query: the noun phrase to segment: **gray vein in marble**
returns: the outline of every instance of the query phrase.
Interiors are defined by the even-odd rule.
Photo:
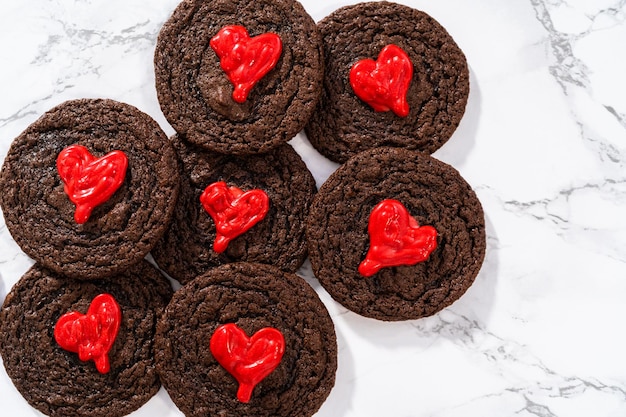
[[[618,174],[624,174],[623,168],[626,163],[626,157],[622,154],[623,152],[614,145],[603,141],[594,137],[593,135],[587,134],[587,129],[584,123],[577,122],[580,137],[591,147],[595,149],[596,153],[602,162],[608,161],[614,164],[617,164]],[[604,106],[609,112],[618,118],[618,121],[626,127],[626,121],[619,120],[621,116],[611,107]],[[609,167],[605,165],[605,169]]]
[[[571,199],[575,194],[588,191],[607,197],[607,199],[622,204],[626,203],[626,178],[606,178],[595,181],[575,184],[557,191],[555,195],[549,196],[541,199],[526,201],[522,201],[513,199],[505,200],[499,200],[497,193],[493,192],[491,197],[500,201],[503,209],[513,214],[528,216],[538,221],[547,222],[553,226],[555,226],[562,231],[571,230],[591,231],[597,229],[577,225],[571,221],[567,212],[571,207]],[[481,189],[489,189],[489,187],[482,185]]]
[[[556,63],[550,66],[549,71],[561,88],[566,97],[571,87],[585,89],[592,97],[589,75],[589,69],[585,63],[574,55],[573,46],[577,40],[581,39],[598,30],[604,30],[608,27],[595,28],[594,26],[599,17],[610,16],[614,22],[613,26],[622,24],[626,18],[626,0],[619,0],[612,6],[598,11],[592,15],[586,15],[592,22],[587,30],[576,34],[567,34],[558,31],[555,27],[549,11],[550,6],[559,6],[567,3],[566,1],[530,0],[539,21],[548,33],[548,41]],[[579,122],[582,138],[596,150],[603,161],[607,157],[611,162],[626,161],[626,157],[614,146],[590,135],[586,134],[587,127]],[[626,128],[626,115],[618,110],[612,105],[601,103],[601,105],[622,127]],[[575,113],[574,118],[579,119]]]
[[[121,46],[129,46],[123,51],[127,53],[141,49],[152,48],[161,26],[160,24],[153,24],[149,19],[121,30],[121,34],[103,31],[98,31],[90,29],[82,29],[61,20],[56,20],[61,27],[64,35],[49,35],[46,41],[39,46],[38,52],[30,65],[47,65],[54,59],[58,59],[59,52],[82,50],[96,46],[112,47]],[[89,74],[99,75],[101,68],[93,63],[90,55],[75,54],[68,66],[77,69],[65,72],[66,77],[57,79],[53,84],[57,87],[44,97],[33,101],[19,109],[14,113],[6,117],[0,118],[0,128],[28,116],[38,115],[40,111],[32,110],[37,104],[47,101],[76,85],[70,81],[78,76]],[[71,47],[67,47],[63,42],[68,40],[72,43]],[[143,28],[147,29],[142,32]]]
[[[62,27],[67,39],[79,41],[73,42],[84,47],[91,47],[103,44],[108,45],[131,45],[136,47],[140,41],[144,41],[150,46],[152,46],[161,27],[161,23],[154,24],[149,20],[144,21],[128,27],[119,31],[111,32],[103,30],[80,28],[77,25],[58,20]],[[130,51],[136,48],[130,48],[126,51]],[[142,27],[147,30],[141,32]]]
[[[47,41],[39,46],[38,53],[35,57],[31,62],[31,65],[39,65],[48,63],[52,60],[53,54],[51,54],[52,49],[57,45],[61,44],[62,37],[59,35],[49,35]]]
[[[605,109],[614,116],[623,127],[626,128],[626,115],[618,112],[611,106],[607,105],[604,105]]]
[[[0,118],[0,128],[1,128],[11,123],[21,119],[25,117],[38,114],[33,110],[27,110],[32,107],[33,103],[29,103],[28,105],[24,106],[20,109],[11,115],[5,118]]]
[[[140,41],[145,41],[147,45],[151,47],[156,41],[157,36],[163,23],[151,25],[151,21],[147,19],[147,21],[140,23],[122,30],[123,36],[114,36],[110,43],[113,44],[129,44],[134,45]],[[147,28],[142,32],[138,31],[142,28]]]
[[[514,383],[501,391],[474,398],[464,404],[454,405],[453,409],[460,409],[485,398],[503,396],[509,393],[519,397],[524,405],[516,414],[526,413],[542,417],[560,417],[550,409],[550,402],[555,399],[579,397],[588,393],[599,393],[616,397],[620,401],[626,401],[626,391],[623,387],[606,384],[596,378],[559,374],[549,367],[526,346],[512,340],[507,340],[487,330],[477,321],[448,309],[443,313],[411,324],[421,338],[443,338],[459,346],[464,350],[469,350],[477,353],[483,358],[485,365],[492,367],[492,371],[507,380],[520,379],[519,383]],[[519,379],[520,374],[527,373],[530,368],[538,375],[534,380],[525,376]],[[442,410],[444,416],[448,410]]]
[[[601,10],[595,15],[587,15],[587,17],[595,23],[598,17],[611,16],[615,22],[614,27],[622,23],[626,20],[626,12],[625,14],[626,6],[626,0],[619,0],[615,5]]]
[[[550,408],[544,405],[536,403],[528,398],[525,394],[524,397],[526,404],[524,408],[518,411],[518,413],[525,411],[530,414],[535,415],[539,417],[559,417],[551,411]]]
[[[550,72],[562,88],[563,92],[567,95],[567,85],[572,84],[581,87],[586,88],[589,82],[587,74],[588,70],[584,63],[574,56],[572,49],[571,41],[576,36],[564,34],[556,30],[549,12],[544,0],[530,0],[535,10],[537,18],[544,27],[548,33],[550,46],[556,61],[555,65],[550,66]]]
[[[73,88],[75,86],[72,84],[67,84],[58,80],[56,84],[58,86],[53,92],[39,99],[33,101],[24,106],[11,115],[5,118],[0,118],[0,128],[25,117],[41,115],[39,111],[33,110],[29,110],[36,106],[40,103],[45,102],[51,99],[69,89]]]

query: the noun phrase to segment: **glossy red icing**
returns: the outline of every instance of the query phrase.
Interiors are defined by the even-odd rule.
[[[107,201],[124,182],[128,161],[126,155],[121,151],[115,150],[99,158],[94,157],[85,146],[77,145],[71,145],[63,150],[58,156],[56,162],[58,172],[64,184],[64,191],[76,206],[74,218],[77,223],[81,224],[86,222],[95,207]]]
[[[201,204],[213,219],[216,226],[216,237],[214,243],[214,250],[218,253],[224,252],[231,240],[244,233],[265,217],[269,209],[269,198],[263,190],[255,189],[244,192],[236,187],[228,187],[225,182],[221,181],[208,185],[200,197]]]
[[[236,25],[232,25],[222,28],[210,41],[210,45],[219,57],[221,67],[234,87],[233,98],[236,102],[241,103],[245,102],[250,91],[258,81],[266,75],[277,63],[282,52],[282,42],[279,36],[273,33],[265,33],[251,38],[244,27]]]
[[[396,45],[390,44],[382,49],[376,61],[369,59],[360,60],[352,66],[349,77],[351,86],[358,97],[367,103],[376,111],[382,112],[391,110],[400,117],[406,117],[409,113],[409,107],[406,96],[413,74],[413,66],[408,55]]]
[[[57,322],[54,329],[54,338],[61,348],[71,352],[78,353],[79,359],[83,361],[93,360],[99,373],[109,373],[110,367],[108,354],[116,338],[121,322],[121,309],[111,294],[100,294],[93,299],[86,314],[82,314],[76,311],[64,314]]]
[[[210,342],[210,349],[217,362],[229,372],[239,383],[237,395],[238,400],[245,403],[250,401],[254,387],[266,377],[279,365],[285,350],[285,341],[281,332],[274,328],[262,328],[250,338],[243,330],[233,323],[229,323],[218,327],[212,336]]]
[[[373,275],[385,267],[408,265],[414,265],[427,259],[437,246],[437,232],[433,226],[420,226],[410,214],[402,203],[396,200],[389,199],[381,202],[375,206],[370,215],[368,227],[368,231],[370,238],[370,247],[364,260],[360,263],[358,270],[361,275],[368,277]]]

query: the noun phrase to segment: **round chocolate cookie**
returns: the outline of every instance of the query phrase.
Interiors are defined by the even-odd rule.
[[[176,155],[166,136],[154,120],[134,107],[110,100],[83,99],[66,102],[47,112],[13,141],[0,174],[0,203],[7,226],[13,237],[25,253],[49,269],[77,279],[96,279],[114,275],[141,261],[162,236],[171,218],[179,187]]]
[[[315,276],[335,300],[356,313],[369,317],[387,321],[414,319],[434,314],[459,298],[473,282],[483,262],[486,243],[484,217],[481,205],[474,192],[454,168],[425,154],[398,148],[378,148],[356,155],[335,171],[323,185],[314,200],[307,223],[307,235],[310,259]]]
[[[432,153],[448,140],[457,127],[464,113],[469,93],[469,73],[465,56],[445,29],[428,14],[403,5],[387,2],[369,2],[340,8],[319,22],[318,27],[321,33],[324,52],[325,76],[320,102],[306,128],[306,133],[313,146],[328,158],[341,163],[357,153],[377,146],[392,146]],[[363,96],[374,101],[372,106],[354,92],[360,90]],[[362,60],[359,70],[354,74],[350,74],[354,65]],[[386,49],[390,44],[400,48],[404,53],[399,52],[393,47]],[[352,85],[353,78],[357,85],[357,90]]]
[[[263,417],[310,416],[318,410],[334,386],[337,361],[337,346],[333,323],[325,307],[311,287],[295,274],[285,273],[272,266],[252,263],[236,263],[218,267],[186,284],[173,297],[157,327],[156,344],[158,352],[156,356],[157,366],[163,384],[173,401],[186,416],[252,416]],[[251,386],[248,381],[251,375],[269,367],[273,369]],[[274,355],[277,345],[282,346],[282,357]],[[283,343],[279,343],[276,331],[282,334]],[[245,389],[248,397],[241,400],[240,396]],[[275,329],[268,336],[267,328]],[[231,372],[226,369],[241,369]]]
[[[7,372],[17,389],[32,406],[49,416],[67,416],[112,417],[126,415],[142,406],[160,389],[160,383],[154,360],[154,335],[157,322],[172,295],[171,285],[156,269],[143,260],[124,273],[107,280],[80,281],[62,277],[36,264],[21,278],[8,295],[0,312],[0,354]],[[61,347],[61,343],[74,343],[70,340],[57,339],[57,334],[64,325],[70,327],[83,350],[93,353],[92,348],[109,343],[110,347],[107,354],[109,371],[101,374],[98,367],[102,366],[101,352],[92,360],[81,361],[78,354]],[[111,309],[110,305],[100,301],[103,294],[112,296],[121,311],[118,334],[108,343],[105,331],[99,329],[89,334],[87,321],[96,319],[98,327],[105,328],[111,323],[104,319],[108,315],[98,305]]]
[[[231,154],[248,154],[265,152],[293,138],[304,126],[318,102],[322,82],[321,41],[315,23],[299,2],[292,0],[262,0],[258,1],[238,0],[184,0],[176,9],[159,34],[154,60],[158,98],[164,115],[176,130],[190,141],[212,151]]]
[[[263,155],[233,156],[206,151],[175,136],[172,141],[181,162],[181,191],[171,226],[152,252],[157,264],[171,276],[184,284],[213,267],[221,264],[238,261],[257,262],[275,265],[286,271],[294,272],[301,266],[307,254],[305,232],[306,217],[316,189],[313,177],[300,157],[289,144],[285,144]],[[206,189],[215,188],[221,181],[226,185],[219,191],[231,201],[220,213],[234,213],[236,208],[240,208],[236,215],[226,214],[226,219],[217,218],[222,227],[230,222],[235,227],[250,214],[245,199],[231,194],[230,187],[235,187],[246,193],[263,191],[269,199],[269,206],[263,218],[249,229],[230,240],[223,251],[217,252],[215,246],[217,234],[216,221],[200,198]]]

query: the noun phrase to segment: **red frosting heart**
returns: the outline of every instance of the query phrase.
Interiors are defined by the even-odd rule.
[[[229,372],[239,383],[237,395],[238,400],[245,403],[249,402],[254,387],[273,371],[280,364],[285,348],[285,341],[281,332],[274,328],[262,328],[250,338],[243,330],[233,323],[229,323],[218,327],[212,336],[210,342],[210,349],[217,362]]]
[[[414,218],[410,216],[404,205],[396,200],[382,200],[372,211],[369,218],[368,231],[370,238],[370,247],[364,260],[360,263],[358,270],[361,275],[368,277],[373,275],[385,267],[405,265],[414,265],[427,259],[437,246],[437,232],[433,226],[420,226]]]
[[[391,110],[400,117],[406,117],[409,113],[409,107],[406,96],[413,74],[413,65],[408,55],[396,45],[390,44],[382,49],[376,61],[369,59],[360,60],[352,66],[349,77],[351,86],[358,97],[367,103],[376,111],[382,112]]]
[[[126,155],[121,151],[115,150],[99,158],[94,157],[83,145],[73,145],[64,149],[57,157],[57,170],[64,184],[64,191],[76,206],[74,218],[77,223],[81,224],[86,222],[95,207],[107,201],[121,185],[124,181],[128,163]]]
[[[109,373],[110,367],[108,354],[116,338],[121,322],[121,310],[114,298],[108,294],[100,294],[93,299],[86,314],[82,314],[76,311],[64,314],[57,322],[54,331],[54,337],[57,343],[64,349],[71,352],[78,353],[79,359],[83,361],[94,360],[97,370],[101,373]]]
[[[210,41],[210,45],[220,59],[220,65],[233,85],[234,86],[233,99],[239,103],[245,102],[250,91],[259,80],[276,66],[282,51],[282,43],[280,37],[273,33],[265,33],[251,38],[244,27],[235,25],[223,27]]]
[[[265,217],[269,209],[269,198],[263,190],[255,189],[244,192],[236,187],[228,187],[225,182],[221,181],[208,185],[200,197],[201,204],[213,219],[216,226],[216,237],[214,243],[214,250],[218,253],[224,252],[231,240],[244,233]]]

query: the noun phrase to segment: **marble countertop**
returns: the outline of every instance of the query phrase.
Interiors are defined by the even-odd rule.
[[[626,416],[626,331],[622,321],[626,316],[626,56],[626,0],[401,0],[397,1],[429,13],[445,26],[466,54],[471,70],[471,93],[464,118],[451,140],[433,155],[455,167],[474,188],[485,208],[488,239],[487,258],[474,284],[461,299],[432,318],[388,324],[361,317],[335,303],[304,267],[301,271],[327,305],[336,326],[339,351],[336,385],[316,417],[431,416],[435,417],[534,416]],[[155,92],[152,58],[158,31],[180,0],[27,0],[0,4],[0,162],[14,137],[47,110],[65,100],[86,97],[105,97],[133,104],[156,119],[168,135],[173,132],[160,111]],[[32,262],[15,244],[2,222],[0,226],[0,302]],[[40,415],[24,401],[0,366],[0,387],[3,415]],[[291,142],[307,163],[319,185],[337,167],[312,150],[302,133]],[[162,388],[135,416],[182,416]],[[338,7],[355,1],[303,1],[305,8],[317,22]]]

